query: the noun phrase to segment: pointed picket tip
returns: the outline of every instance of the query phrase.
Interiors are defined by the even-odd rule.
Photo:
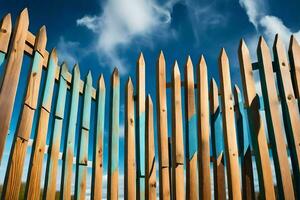
[[[34,50],[38,51],[43,57],[44,51],[46,47],[47,39],[46,26],[44,26],[46,25],[42,26],[39,30],[38,34],[36,38]]]
[[[214,78],[213,77],[210,81],[210,88],[213,88],[211,89],[216,88],[217,88],[217,86],[216,82]]]
[[[219,56],[219,67],[221,68],[225,67],[229,67],[229,62],[227,54],[224,48],[222,48]]]
[[[239,48],[239,52],[242,53],[250,55],[249,54],[249,50],[246,43],[243,38],[240,40]]]
[[[153,104],[152,99],[150,94],[148,94],[146,99],[146,103],[149,109],[150,106],[151,108]]]
[[[118,77],[119,75],[119,71],[117,67],[115,67],[112,74],[113,77]]]
[[[257,48],[257,51],[262,50],[268,50],[268,46],[263,36],[261,36],[260,35],[259,40]]]
[[[142,52],[140,52],[137,63],[139,67],[141,67],[145,66],[145,62],[144,57]]]
[[[186,62],[186,68],[192,68],[193,66],[193,65],[190,55],[188,55]]]
[[[200,70],[204,70],[205,69],[206,71],[207,67],[206,61],[204,55],[201,55],[199,62],[199,68]]]
[[[66,81],[68,79],[66,79],[68,72],[68,67],[66,63],[67,62],[63,62],[61,65],[61,76],[63,76]]]
[[[112,85],[117,85],[119,82],[119,72],[117,67],[115,67],[113,72],[112,75],[111,79],[112,83]]]
[[[10,33],[12,29],[12,26],[11,15],[9,12],[8,14],[4,16],[0,24],[1,32],[6,33]]]
[[[17,24],[22,24],[23,26],[28,28],[29,24],[29,20],[28,9],[26,8],[22,10],[17,20]]]
[[[291,35],[289,47],[289,51],[291,51],[296,48],[299,49],[300,49],[299,43],[298,42],[294,35]]]
[[[237,93],[235,94],[240,95],[240,89],[239,88],[235,83],[234,88],[234,93]]]
[[[78,64],[76,63],[73,68],[73,74],[80,74],[80,69]]]
[[[86,83],[90,85],[92,84],[92,75],[90,69],[89,71],[86,78]]]
[[[157,64],[158,67],[165,66],[165,58],[162,50],[161,50],[158,57]]]
[[[127,88],[129,89],[133,89],[133,85],[131,77],[129,77],[127,81]]]
[[[55,63],[59,62],[58,61],[57,53],[56,48],[53,48],[50,53],[50,57],[49,55],[50,59],[54,60]]]
[[[273,46],[273,48],[278,48],[276,49],[284,50],[284,45],[280,37],[279,38],[279,34],[276,34]]]
[[[105,88],[105,82],[103,74],[101,74],[98,81],[98,85],[100,90],[106,89]]]
[[[180,72],[177,60],[175,60],[173,67],[173,71],[174,75],[180,75]]]
[[[21,16],[25,18],[23,19],[27,19],[29,22],[29,19],[28,8],[24,8],[21,12],[20,14],[20,18]]]

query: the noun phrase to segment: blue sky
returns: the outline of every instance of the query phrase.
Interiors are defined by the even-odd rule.
[[[171,71],[173,63],[177,59],[183,76],[184,64],[188,55],[191,55],[195,69],[200,55],[204,54],[207,62],[209,78],[214,77],[218,80],[217,59],[221,48],[225,47],[230,58],[232,77],[233,82],[240,84],[240,74],[238,66],[237,51],[240,38],[244,37],[250,49],[253,60],[256,60],[255,50],[259,35],[264,35],[269,45],[273,43],[274,34],[278,32],[287,45],[291,33],[300,41],[300,16],[299,12],[300,4],[298,0],[211,0],[171,0],[167,1],[157,0],[137,0],[81,1],[77,0],[71,1],[62,0],[48,1],[36,1],[2,0],[0,4],[0,16],[10,12],[14,20],[20,11],[25,7],[29,8],[30,26],[30,31],[36,33],[41,25],[46,25],[48,38],[47,48],[49,52],[53,46],[57,48],[60,62],[66,60],[71,71],[73,65],[78,62],[81,70],[82,80],[87,75],[88,71],[92,70],[94,87],[100,73],[104,74],[108,91],[110,75],[115,65],[119,68],[121,73],[121,129],[123,128],[124,104],[124,86],[128,76],[132,77],[135,83],[136,61],[140,52],[143,52],[146,62],[146,81],[147,93],[155,95],[155,63],[160,50],[163,50],[166,59],[168,72]],[[170,73],[166,77],[170,81]],[[10,130],[14,132],[14,125]],[[122,138],[120,149],[122,149]]]

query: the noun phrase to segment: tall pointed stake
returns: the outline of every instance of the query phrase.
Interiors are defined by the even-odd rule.
[[[124,198],[128,200],[132,199],[135,200],[136,198],[136,169],[135,148],[135,125],[134,104],[134,88],[130,77],[129,79],[126,86],[126,97],[125,102],[126,100],[125,109],[125,147],[124,168],[125,172],[124,177],[125,181],[124,186],[125,189],[124,194]]]
[[[247,111],[250,130],[250,134],[254,152],[257,168],[259,184],[260,189],[260,193],[263,198],[272,200],[275,199],[275,194],[272,177],[272,172],[268,149],[267,138],[263,121],[262,117],[259,111],[260,107],[259,97],[256,92],[255,85],[255,81],[253,76],[251,60],[248,48],[243,40],[241,40],[238,53],[239,54],[239,58],[243,88],[244,94],[245,104]]]
[[[291,68],[293,84],[296,98],[298,99],[299,105],[299,110],[300,108],[300,55],[300,46],[295,37],[293,36],[291,36],[289,48],[288,54],[289,52],[289,57]]]
[[[146,199],[153,200],[157,199],[156,198],[156,172],[155,153],[154,132],[153,111],[153,104],[150,95],[148,95],[146,101],[146,152],[146,188],[145,192],[146,196]]]
[[[119,116],[120,94],[120,86],[119,73],[116,67],[112,74],[111,83],[111,107],[110,105],[111,111],[110,113],[111,117],[110,125],[109,140],[109,146],[108,169],[108,181],[107,194],[107,198],[111,200],[117,200],[118,198],[118,168],[119,146]]]
[[[275,77],[274,79],[272,61],[269,49],[263,37],[260,37],[258,46],[257,51],[258,60],[261,66],[260,72],[261,86],[262,90],[267,122],[269,136],[272,149],[272,153],[274,162],[277,181],[278,191],[279,198],[294,199],[294,192],[292,180],[286,148],[285,140],[283,136],[284,128],[281,122],[281,113],[279,105],[280,105],[276,88]]]
[[[158,138],[159,160],[159,192],[161,200],[170,200],[170,187],[169,166],[170,168],[169,162],[168,139],[168,130],[167,113],[166,90],[166,66],[164,56],[161,51],[157,63],[157,106]]]
[[[6,138],[10,124],[13,109],[14,105],[17,88],[22,65],[26,39],[29,23],[28,10],[25,8],[20,14],[17,21],[13,34],[12,39],[12,44],[9,51],[5,69],[5,73],[2,84],[0,94],[0,111],[1,109],[0,116],[0,162],[1,162],[6,140]]]
[[[199,160],[199,183],[200,189],[199,193],[200,199],[211,199],[211,194],[210,171],[210,143],[209,120],[209,107],[208,86],[207,69],[206,62],[203,56],[201,56],[198,67],[198,98],[199,102],[198,123],[198,136],[199,140],[198,144]]]
[[[234,106],[234,101],[231,87],[231,83],[229,63],[227,55],[224,48],[222,49],[219,57],[219,69],[221,85],[222,113],[224,137],[225,144],[226,162],[227,174],[229,199],[240,199],[242,198],[241,194],[241,190],[240,173],[238,159],[238,152],[236,136],[236,130],[234,120],[234,112],[233,108]]]
[[[104,131],[105,109],[105,98],[106,92],[105,83],[103,75],[101,75],[99,80],[98,83],[98,91],[97,102],[98,100],[97,109],[97,126],[96,133],[94,141],[93,157],[92,186],[92,194],[91,196],[93,200],[102,199],[102,192],[103,160],[103,143]]]
[[[182,200],[185,198],[184,181],[184,157],[183,134],[182,113],[181,90],[181,81],[179,69],[177,62],[175,60],[172,76],[172,183],[173,181],[172,187],[172,191],[174,199]]]

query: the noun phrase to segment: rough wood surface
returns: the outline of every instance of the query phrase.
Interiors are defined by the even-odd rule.
[[[129,78],[129,79],[126,86],[125,113],[125,158],[124,156],[125,162],[125,167],[124,165],[125,173],[125,181],[124,186],[125,190],[124,193],[125,197],[124,198],[129,200],[134,199],[132,200],[136,199],[136,168],[135,147],[135,125],[134,104],[134,90],[131,78]]]
[[[12,114],[19,78],[23,59],[27,30],[29,25],[28,10],[24,9],[20,14],[16,23],[13,34],[12,39],[12,44],[9,51],[5,68],[5,72],[0,93],[0,111],[1,109],[0,116],[0,160],[1,162],[4,149]]]
[[[58,168],[58,162],[60,150],[60,146],[62,133],[62,129],[64,117],[64,113],[66,97],[67,89],[67,83],[65,79],[64,80],[64,76],[68,70],[66,64],[64,63],[61,68],[60,77],[59,88],[56,107],[55,116],[54,126],[51,140],[50,145],[50,150],[47,162],[46,170],[46,174],[43,197],[48,200],[54,200],[55,198],[57,178]]]
[[[186,165],[186,199],[197,200],[199,195],[198,190],[198,163],[197,134],[197,118],[195,105],[194,82],[194,78],[193,65],[190,56],[189,56],[186,63],[185,68],[185,110],[186,128]]]
[[[263,37],[260,37],[258,46],[257,51],[258,60],[261,65],[260,73],[261,85],[262,90],[267,122],[269,136],[272,149],[272,153],[275,167],[277,181],[278,191],[279,198],[294,199],[294,192],[291,174],[289,164],[288,157],[286,149],[285,140],[283,136],[284,128],[282,123],[280,107],[279,106],[280,104],[277,92],[275,80],[273,73],[273,69],[271,56],[267,45]]]
[[[79,97],[79,88],[80,74],[79,67],[77,64],[73,70],[73,73],[71,101],[69,120],[67,132],[67,137],[65,143],[65,144],[62,173],[61,190],[60,194],[61,198],[66,199],[71,199],[72,176],[73,174],[73,161],[75,142],[75,136],[77,120],[78,107]]]
[[[220,87],[221,91],[222,107],[222,116],[224,137],[225,145],[227,177],[228,181],[228,190],[229,198],[234,199],[242,199],[241,192],[241,188],[240,173],[238,159],[238,152],[236,136],[236,130],[234,120],[234,109],[233,111],[234,103],[233,96],[231,87],[231,83],[229,63],[227,55],[224,48],[222,49],[219,57],[219,72],[221,85]]]
[[[208,200],[211,199],[211,194],[210,171],[210,134],[209,130],[210,126],[209,121],[209,105],[208,88],[207,67],[206,62],[203,56],[201,56],[198,66],[198,99],[199,103],[198,120],[198,135],[199,141],[198,139],[199,165],[199,198]]]
[[[224,157],[225,157],[223,152],[224,150],[222,127],[221,110],[219,103],[218,88],[216,83],[214,79],[211,79],[210,84],[210,92],[209,96],[210,106],[210,111],[211,125],[210,129],[211,131],[212,151],[213,155],[214,185],[214,193],[215,199],[220,200],[225,200],[226,198],[225,174],[225,161]]]
[[[101,75],[98,82],[97,111],[97,124],[96,135],[94,141],[94,148],[93,161],[92,192],[92,199],[96,200],[102,198],[102,187],[103,165],[103,143],[104,131],[105,109],[105,98],[106,92],[105,83],[103,75]]]
[[[249,51],[244,40],[241,40],[238,53],[239,54],[239,58],[241,74],[243,86],[245,105],[247,110],[249,121],[249,125],[251,133],[252,143],[255,157],[257,168],[260,191],[261,196],[266,199],[275,199],[275,194],[272,177],[271,165],[268,148],[267,138],[263,121],[260,112],[259,113],[260,105],[259,98],[256,92],[255,86],[255,82],[252,70],[251,60]]]
[[[111,200],[117,200],[118,198],[118,175],[119,141],[119,117],[120,95],[120,86],[119,73],[117,69],[118,68],[115,68],[112,75],[111,80],[111,99],[110,110],[111,108],[110,115],[110,120],[109,143],[109,147],[108,170],[108,179],[107,194],[107,198]]]
[[[172,91],[172,186],[173,198],[177,200],[182,200],[185,198],[184,181],[184,157],[183,134],[182,113],[181,90],[181,82],[179,68],[177,63],[175,60],[172,76],[172,84],[173,82]]]
[[[167,114],[166,91],[166,67],[164,55],[161,51],[157,63],[157,76],[156,74],[157,80],[157,111],[158,133],[158,141],[159,163],[159,195],[161,200],[170,200],[170,187],[169,162],[168,139],[168,129]]]
[[[7,53],[8,49],[8,47],[11,35],[12,29],[11,15],[9,12],[8,14],[4,16],[0,23],[0,52],[5,53]]]
[[[146,199],[153,200],[157,199],[156,198],[156,173],[155,152],[154,132],[153,111],[153,104],[150,95],[147,96],[146,105],[146,133],[145,131],[146,137],[146,188],[145,192],[146,196]]]
[[[289,58],[291,67],[292,77],[295,94],[295,95],[299,102],[300,96],[300,55],[300,46],[295,37],[293,36],[291,36],[289,48],[288,52],[289,54]],[[299,104],[299,109],[300,107],[300,102]]]

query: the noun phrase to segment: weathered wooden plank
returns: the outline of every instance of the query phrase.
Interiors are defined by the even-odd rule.
[[[6,54],[8,50],[8,47],[11,36],[12,28],[11,15],[9,12],[8,14],[4,16],[0,23],[0,52]]]
[[[118,68],[115,68],[112,75],[111,80],[111,103],[110,107],[111,111],[110,114],[111,116],[109,138],[109,148],[108,171],[108,177],[107,198],[113,200],[119,199],[118,198],[118,168],[119,146],[119,115],[120,93],[120,86],[119,73],[117,69]]]
[[[158,135],[159,169],[159,192],[161,200],[170,200],[170,189],[169,162],[168,139],[168,129],[167,114],[166,91],[166,66],[164,56],[161,51],[159,57],[157,61],[157,87],[156,85],[157,91],[157,115],[158,131]]]
[[[198,199],[198,160],[197,145],[198,147],[197,141],[198,137],[197,136],[197,118],[195,105],[194,82],[194,78],[193,65],[190,56],[189,56],[186,63],[185,68],[185,107],[186,115],[185,113],[186,125],[186,154],[185,152],[186,158],[186,199]]]
[[[125,171],[125,180],[124,187],[125,189],[124,194],[124,198],[129,200],[134,199],[132,200],[136,199],[136,169],[135,148],[135,125],[134,104],[134,88],[132,83],[131,78],[129,78],[126,86],[125,113],[125,159],[124,157],[125,163],[124,167]]]
[[[184,157],[183,134],[182,113],[181,90],[181,84],[180,73],[177,61],[175,61],[172,76],[172,84],[173,82],[172,89],[172,182],[173,182],[172,186],[173,198],[179,200],[185,198],[184,181]]]
[[[291,77],[289,64],[287,58],[285,49],[281,40],[277,33],[274,43],[273,48],[275,64],[277,68],[277,72],[278,76],[277,81],[280,97],[282,104],[282,115],[285,127],[286,136],[290,152],[291,159],[292,163],[294,179],[295,181],[295,192],[300,191],[300,134],[298,134],[300,131],[300,118],[297,101],[294,92]],[[300,198],[299,194],[297,194]]]
[[[90,128],[91,103],[92,83],[92,76],[90,70],[85,81],[84,100],[82,118],[81,133],[79,141],[80,141],[78,149],[76,166],[75,193],[75,198],[78,199],[85,199],[86,197],[86,187],[87,185],[86,181],[87,173],[88,151],[89,132]]]
[[[0,93],[0,139],[0,160],[1,162],[3,153],[11,118],[17,89],[23,58],[25,45],[26,35],[29,24],[28,12],[25,8],[20,14],[16,23],[13,34],[12,40],[12,44],[9,51],[5,68],[5,72]]]
[[[154,131],[153,112],[153,104],[150,95],[148,95],[146,101],[146,199],[153,200],[157,199],[156,198],[156,173],[155,154]]]
[[[199,198],[202,199],[207,199],[207,200],[211,199],[211,194],[210,171],[210,143],[209,120],[209,105],[208,88],[207,67],[206,62],[204,56],[201,56],[198,66],[198,99],[199,103],[198,120],[198,136],[199,168]]]
[[[210,125],[211,134],[212,148],[213,158],[214,182],[214,196],[216,200],[225,200],[226,198],[225,175],[225,161],[223,152],[224,146],[223,142],[224,140],[222,132],[223,127],[222,129],[221,109],[219,103],[218,88],[216,83],[214,79],[211,79],[210,86],[210,93],[209,97],[210,103],[210,111],[211,127]]]
[[[44,190],[45,190],[43,194],[44,199],[50,200],[54,200],[55,198],[57,178],[58,168],[58,163],[60,150],[60,146],[62,134],[62,129],[64,117],[64,112],[66,99],[67,87],[67,83],[64,77],[68,71],[67,64],[63,63],[61,68],[60,77],[59,88],[56,107],[55,115],[55,119],[53,133],[51,139],[50,146],[50,150],[47,162],[46,170],[46,174]]]
[[[236,120],[237,133],[238,139],[239,154],[241,162],[242,174],[242,193],[243,199],[255,199],[254,182],[253,178],[252,165],[252,159],[249,136],[249,129],[247,121],[247,117],[245,113],[244,114],[244,109],[243,100],[239,89],[237,85],[235,85],[234,88],[234,92]]]
[[[91,194],[92,199],[96,200],[98,199],[102,199],[102,185],[103,163],[103,138],[104,134],[105,106],[105,96],[106,94],[105,83],[103,75],[101,75],[98,82],[98,97],[97,102],[98,100],[97,107],[97,127],[94,142],[93,166],[92,177],[92,196]]]
[[[70,114],[68,126],[67,137],[65,143],[66,143],[64,151],[63,165],[62,172],[61,193],[60,191],[61,198],[66,199],[71,199],[72,176],[73,159],[75,143],[75,136],[77,120],[78,107],[79,97],[79,93],[80,75],[79,66],[77,65],[76,64],[73,70],[72,91]]]
[[[224,48],[222,49],[219,57],[219,72],[221,83],[221,87],[220,85],[221,90],[222,108],[222,117],[224,136],[225,146],[226,160],[226,164],[228,184],[228,193],[230,199],[240,199],[242,198],[241,194],[241,190],[240,173],[238,159],[238,152],[236,136],[236,130],[234,120],[234,109],[233,111],[234,103],[233,96],[231,87],[231,83],[229,63],[227,55]]]
[[[291,68],[291,72],[293,83],[295,94],[295,95],[299,102],[300,102],[300,56],[300,46],[295,37],[292,34],[290,41],[289,49],[288,51],[290,63]],[[299,110],[300,108],[300,103],[299,104]]]
[[[272,68],[272,61],[269,49],[263,37],[260,37],[258,46],[257,51],[258,60],[262,66],[259,72],[260,72],[261,86],[262,90],[267,122],[269,136],[272,149],[272,153],[274,162],[277,181],[278,191],[279,198],[294,199],[294,192],[291,175],[284,137],[283,138],[284,128],[281,122],[281,117],[280,104],[277,93],[275,80]]]
[[[137,182],[138,186],[137,191],[138,198],[141,200],[145,199],[145,90],[146,92],[145,85],[145,63],[144,58],[142,53],[141,52],[137,62],[136,74],[137,76],[137,105],[136,103],[137,109],[136,107],[137,113],[137,142],[138,146],[137,157],[137,167],[138,173]]]
[[[40,115],[39,117],[37,130],[33,146],[33,152],[31,156],[30,165],[28,175],[28,179],[27,183],[26,194],[27,198],[31,199],[35,199],[40,197],[40,188],[44,156],[44,150],[46,145],[46,141],[48,129],[49,118],[51,107],[54,88],[55,81],[55,77],[57,66],[58,59],[55,48],[53,49],[50,55],[48,70],[46,82],[45,87],[43,93],[42,105],[40,111]]]
[[[5,184],[6,186],[3,193],[3,199],[9,199],[18,197],[21,184],[21,180],[27,147],[27,143],[29,139],[32,127],[34,114],[36,109],[41,78],[42,72],[42,66],[43,58],[39,51],[35,51],[30,74],[28,82],[26,94],[24,99],[23,110],[19,122],[14,142],[16,142],[11,151],[11,153],[7,171],[6,172],[6,179]],[[45,27],[42,27],[39,31],[38,36],[36,39],[36,46],[39,44],[41,49],[44,49],[46,45],[46,40],[47,40]],[[19,143],[23,140],[24,144]],[[17,140],[18,137],[22,140]]]
[[[254,79],[249,51],[244,41],[245,40],[241,40],[238,53],[240,65],[243,88],[244,93],[245,105],[247,110],[249,126],[251,134],[253,148],[255,156],[258,175],[259,182],[260,194],[264,199],[275,199],[275,194],[272,177],[271,164],[269,156],[267,138],[265,131],[264,124],[261,115],[259,111],[260,105],[259,97],[256,92]]]

